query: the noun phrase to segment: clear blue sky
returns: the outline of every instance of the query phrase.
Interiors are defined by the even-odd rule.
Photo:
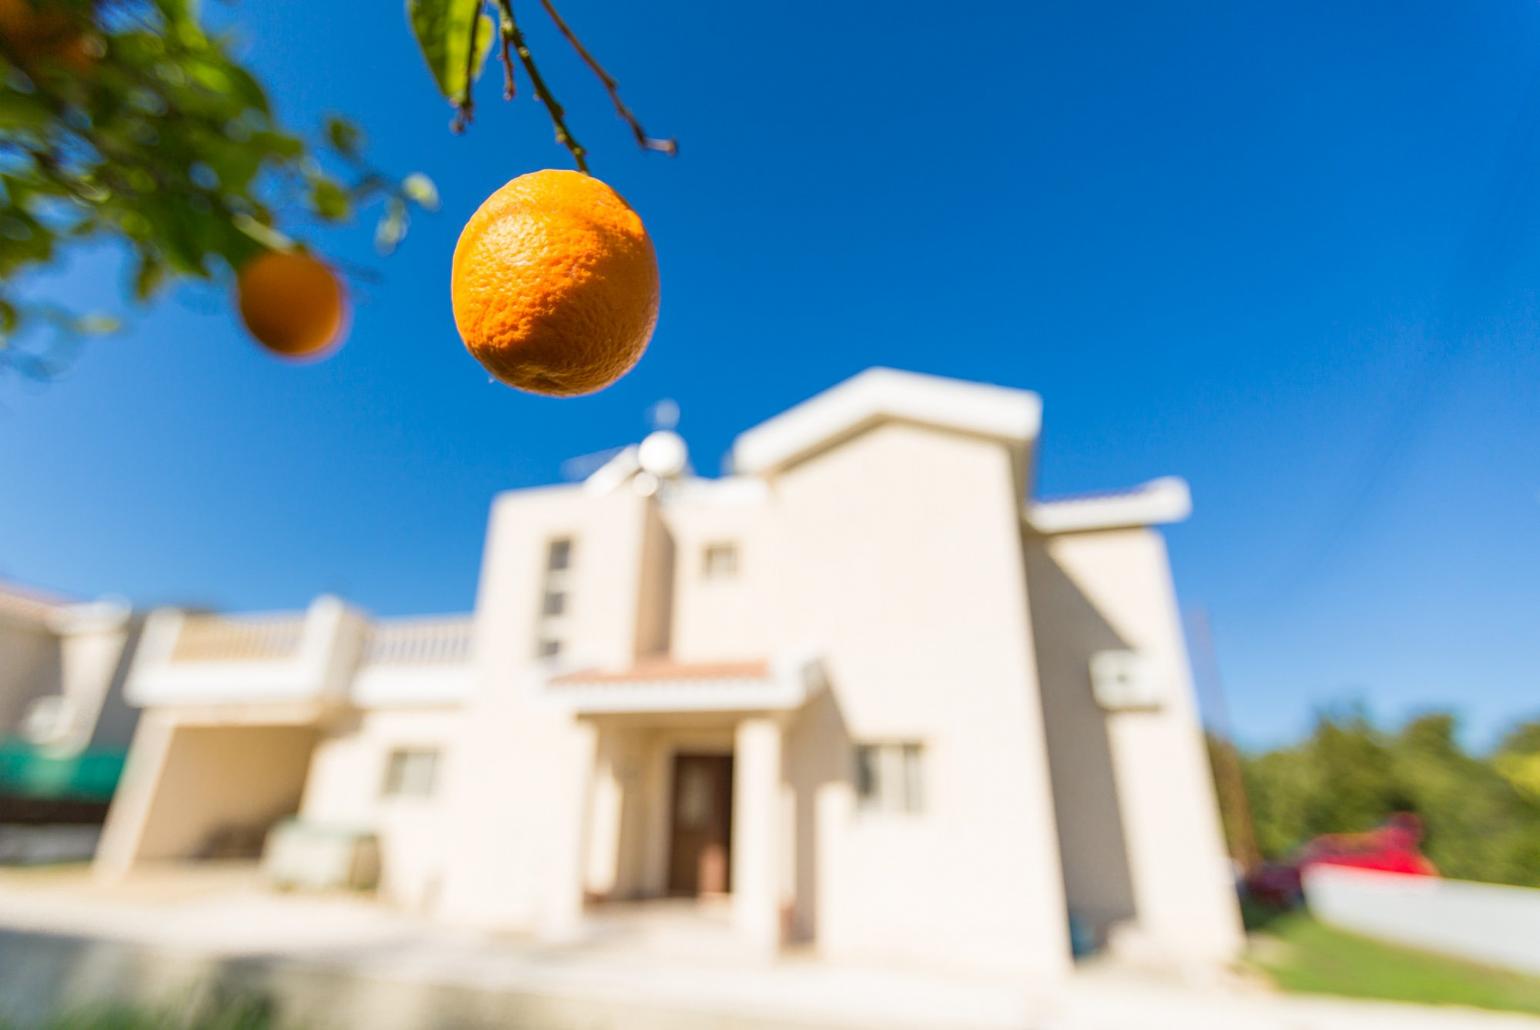
[[[490,384],[456,339],[448,304],[448,263],[459,226],[484,196],[514,174],[566,163],[529,91],[508,107],[491,67],[473,130],[456,138],[395,5],[247,3],[226,9],[289,122],[310,128],[330,109],[358,118],[382,167],[430,173],[445,197],[441,214],[418,217],[397,256],[374,258],[368,224],[319,238],[335,255],[379,270],[379,282],[358,282],[351,341],[332,361],[298,369],[269,360],[244,339],[221,292],[193,289],[134,317],[131,332],[93,346],[66,380],[44,387],[0,381],[0,574],[64,592],[261,609],[295,606],[334,590],[383,615],[471,607],[488,502],[496,491],[557,480],[564,458],[638,439],[652,401],[676,397],[697,464],[713,471],[735,432],[869,365],[880,364],[1034,388],[1046,399],[1040,495],[1118,486],[1169,473],[1190,479],[1197,513],[1168,534],[1182,604],[1209,612],[1236,728],[1253,745],[1297,735],[1319,705],[1356,697],[1390,721],[1427,706],[1457,707],[1479,744],[1508,718],[1540,708],[1540,7],[1526,0],[1485,3],[756,5],[567,1],[562,5],[653,132],[681,138],[680,158],[638,154],[595,83],[526,3],[530,35],[600,173],[642,212],[658,245],[665,292],[653,348],[627,380],[591,399],[543,401]],[[109,254],[79,261],[36,289],[66,291],[78,304],[122,309],[122,271]]]

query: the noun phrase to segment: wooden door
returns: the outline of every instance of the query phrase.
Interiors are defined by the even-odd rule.
[[[731,755],[677,754],[674,759],[671,816],[671,840],[669,870],[669,894],[695,895],[727,892],[730,888],[731,855],[732,759]]]

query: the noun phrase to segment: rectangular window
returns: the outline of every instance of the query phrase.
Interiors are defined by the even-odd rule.
[[[551,617],[563,615],[566,608],[566,594],[562,591],[547,589],[543,595],[542,608],[542,616]]]
[[[540,658],[555,658],[561,653],[562,647],[561,641],[553,638],[543,638],[538,641],[537,648],[537,656]]]
[[[436,782],[439,754],[438,749],[424,748],[403,748],[390,751],[387,761],[383,793],[385,797],[426,798],[433,794]]]
[[[548,546],[546,567],[547,571],[557,572],[566,570],[570,567],[572,554],[572,540],[568,538],[558,538],[550,541]]]
[[[856,745],[855,754],[855,783],[859,807],[864,810],[894,813],[919,813],[923,807],[923,750],[920,744],[912,742],[885,743]]]
[[[738,574],[738,549],[736,544],[731,542],[716,542],[706,545],[703,554],[702,568],[704,577],[709,579],[720,578],[732,578]]]

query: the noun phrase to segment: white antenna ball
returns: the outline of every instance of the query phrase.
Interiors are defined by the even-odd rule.
[[[638,452],[638,459],[642,469],[661,479],[675,478],[684,471],[688,462],[688,452],[684,440],[674,432],[660,429],[651,433],[641,442]]]

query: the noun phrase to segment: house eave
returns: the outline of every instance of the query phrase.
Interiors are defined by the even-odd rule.
[[[1024,454],[1028,444],[1037,437],[1041,422],[1041,399],[1029,391],[873,367],[737,436],[729,459],[734,472],[769,476],[872,426],[888,420],[905,421],[1003,441]]]
[[[1130,490],[1114,493],[1031,502],[1023,509],[1023,520],[1030,529],[1044,535],[1169,524],[1185,520],[1191,513],[1191,495],[1187,482],[1179,477],[1161,477]]]

